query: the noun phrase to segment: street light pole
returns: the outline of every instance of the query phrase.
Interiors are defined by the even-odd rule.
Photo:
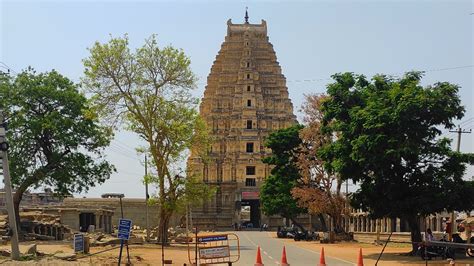
[[[6,130],[3,116],[0,112],[0,156],[2,160],[3,173],[4,179],[6,203],[7,207],[9,223],[11,239],[11,246],[12,250],[11,257],[14,260],[20,260],[20,255],[18,243],[19,243],[18,236],[18,230],[16,220],[16,216],[14,208],[13,201],[11,181],[9,169],[8,154],[8,144],[6,141]]]

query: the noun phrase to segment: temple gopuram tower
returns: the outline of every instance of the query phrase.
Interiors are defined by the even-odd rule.
[[[276,224],[260,213],[259,188],[263,181],[270,173],[270,167],[260,161],[272,151],[264,147],[265,139],[271,131],[288,127],[296,123],[296,117],[293,113],[293,106],[289,98],[286,82],[272,45],[269,41],[266,21],[262,20],[260,24],[249,24],[247,11],[244,24],[234,24],[228,19],[227,26],[227,34],[210,72],[200,108],[200,114],[207,123],[210,133],[215,138],[206,163],[192,151],[188,164],[191,173],[202,178],[204,182],[217,186],[216,195],[212,201],[192,210],[192,223],[200,228],[228,228],[236,223],[259,227],[261,223]]]

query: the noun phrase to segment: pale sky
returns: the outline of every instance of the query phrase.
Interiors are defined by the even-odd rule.
[[[248,1],[155,1],[10,1],[0,0],[0,70],[5,71],[5,64],[17,73],[30,65],[40,72],[54,69],[77,82],[83,74],[82,59],[88,56],[87,47],[91,47],[95,41],[106,42],[111,36],[121,36],[127,32],[132,46],[137,47],[152,34],[157,34],[161,45],[171,44],[178,48],[182,48],[192,61],[192,69],[200,79],[195,95],[202,98],[206,78],[226,34],[226,22],[230,17],[234,23],[242,23],[246,5],[248,9],[251,23],[259,23],[261,19],[267,20],[269,40],[273,45],[284,74],[288,80],[287,87],[297,115],[306,93],[324,92],[330,76],[335,73],[349,71],[370,76],[376,73],[398,75],[411,70],[427,70],[423,83],[428,84],[438,81],[448,81],[461,86],[460,94],[467,111],[465,117],[460,121],[462,128],[474,129],[474,99],[473,20],[473,1]],[[108,158],[117,168],[118,172],[102,185],[90,189],[88,194],[79,196],[97,197],[104,193],[114,192],[123,193],[128,197],[144,197],[144,189],[142,184],[143,166],[133,149],[140,142],[132,133],[120,132],[107,152]],[[474,152],[474,134],[463,134],[461,150],[465,152]],[[465,178],[473,177],[474,173],[471,168]],[[446,133],[448,137],[455,138],[455,134]]]

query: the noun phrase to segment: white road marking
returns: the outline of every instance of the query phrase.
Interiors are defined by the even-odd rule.
[[[265,255],[270,259],[274,261],[276,265],[280,265],[280,263],[278,261],[274,260],[274,258],[272,256],[268,255],[269,254],[260,247],[261,252],[265,253],[263,254]],[[244,233],[244,235],[254,246],[258,247],[258,245],[247,236],[248,235]]]
[[[310,252],[320,255],[320,252],[317,252],[310,249],[298,246],[294,244],[292,244],[288,242],[287,244],[298,248],[303,249]],[[355,263],[353,262],[338,258],[329,256],[328,257],[325,253],[325,258],[329,258],[351,264],[351,265],[355,265]],[[267,234],[268,236],[273,238],[273,236],[269,233],[271,232],[267,232]],[[283,241],[277,238],[278,241],[283,242],[285,241]]]

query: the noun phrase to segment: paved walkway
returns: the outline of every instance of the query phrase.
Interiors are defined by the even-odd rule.
[[[239,236],[240,242],[241,256],[239,261],[235,265],[250,266],[254,265],[256,258],[257,246],[260,246],[263,263],[267,266],[272,265],[280,265],[283,246],[284,242],[271,236],[269,232],[240,231],[235,233]],[[320,253],[291,244],[286,243],[287,260],[290,265],[295,266],[317,265],[319,263]],[[326,262],[328,265],[335,266],[354,265],[354,263],[339,259],[326,256]]]

